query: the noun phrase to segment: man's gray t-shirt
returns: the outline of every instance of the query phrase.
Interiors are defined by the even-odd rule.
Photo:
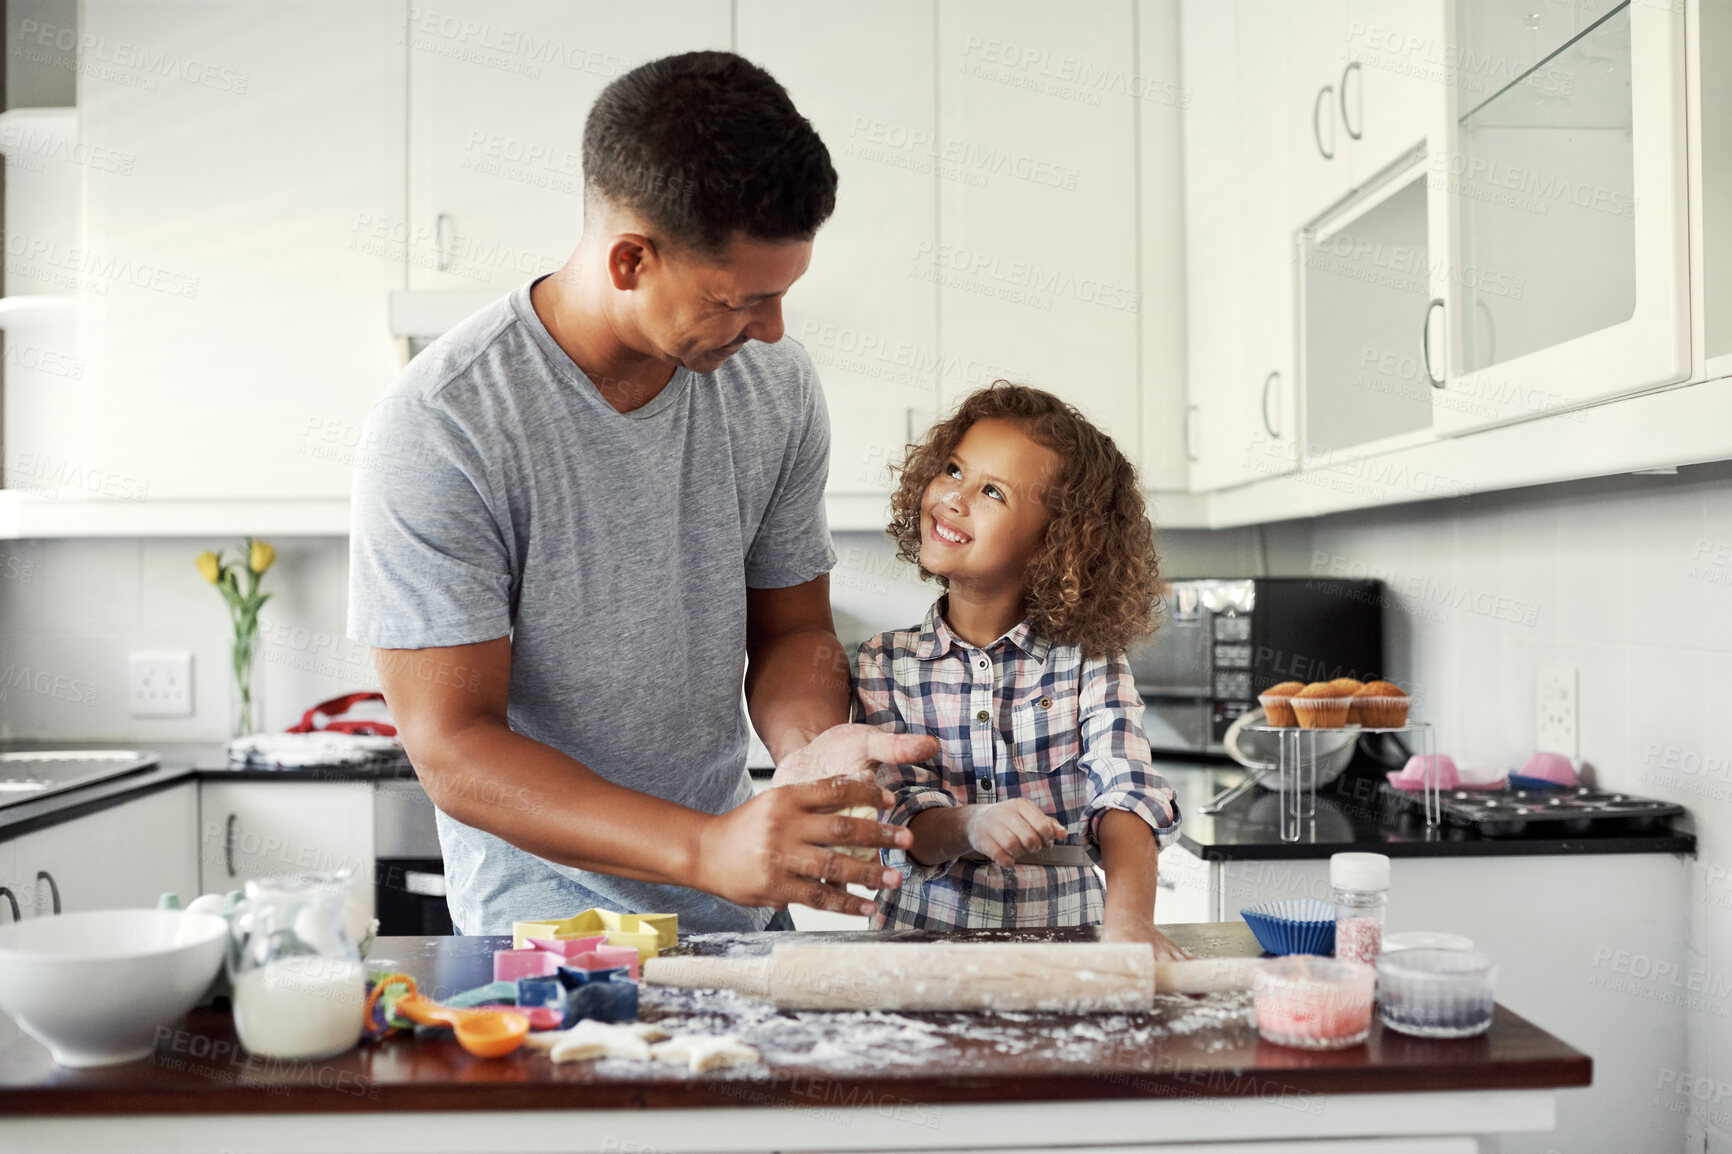
[[[709,375],[679,368],[656,398],[626,414],[612,408],[539,321],[525,284],[446,334],[413,360],[368,417],[353,486],[349,634],[362,643],[391,650],[453,646],[512,636],[509,726],[516,732],[567,753],[610,781],[709,813],[725,812],[752,796],[744,769],[748,727],[740,709],[748,587],[785,588],[821,576],[835,561],[823,511],[830,431],[820,388],[806,350],[795,341],[750,342]],[[567,916],[589,906],[679,914],[682,930],[762,930],[772,911],[742,907],[697,891],[634,881],[550,863],[440,812],[437,818],[453,920],[465,934],[509,934],[512,921]],[[530,807],[541,803],[534,791],[484,796],[490,804]],[[460,685],[468,672],[427,668],[422,674]]]

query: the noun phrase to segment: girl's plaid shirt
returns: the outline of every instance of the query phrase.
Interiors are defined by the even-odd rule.
[[[1143,706],[1123,654],[1085,660],[1075,646],[1056,646],[1035,632],[1027,619],[982,650],[956,638],[943,620],[941,597],[918,628],[881,633],[862,645],[855,660],[855,719],[884,729],[936,735],[942,744],[936,759],[919,765],[883,767],[879,776],[897,800],[883,820],[903,825],[924,809],[1027,798],[1070,831],[1060,844],[1081,844],[1098,865],[1098,820],[1110,808],[1133,812],[1150,824],[1163,846],[1177,833],[1180,817],[1171,787],[1154,769],[1142,724]],[[937,929],[1099,923],[1105,896],[1096,870],[1084,866],[998,865],[960,859],[923,867],[901,850],[885,850],[883,860],[905,877],[899,890],[880,894],[873,928]]]

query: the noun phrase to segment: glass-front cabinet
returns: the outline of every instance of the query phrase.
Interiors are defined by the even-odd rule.
[[[1445,19],[1454,64],[1436,102],[1429,161],[1434,243],[1444,247],[1436,341],[1429,342],[1426,373],[1438,393],[1432,414],[1435,432],[1453,434],[1564,410],[1685,380],[1690,373],[1683,5],[1621,2],[1512,4],[1507,0],[1448,0]]]
[[[1323,466],[1432,439],[1436,396],[1426,365],[1429,347],[1438,337],[1438,263],[1431,258],[1430,217],[1434,197],[1427,180],[1422,146],[1376,182],[1299,232],[1298,237],[1302,326],[1300,358],[1304,383],[1304,452],[1308,466]]]

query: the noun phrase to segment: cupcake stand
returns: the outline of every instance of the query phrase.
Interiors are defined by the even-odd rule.
[[[1423,810],[1428,830],[1441,824],[1441,793],[1433,727],[1427,723],[1412,723],[1399,726],[1383,727],[1353,725],[1328,728],[1306,728],[1260,725],[1246,726],[1249,731],[1276,734],[1279,807],[1279,837],[1284,842],[1300,841],[1307,824],[1316,817],[1318,747],[1320,738],[1326,736],[1391,734],[1399,736],[1410,751],[1419,757],[1423,772]],[[1326,751],[1335,743],[1325,742]]]

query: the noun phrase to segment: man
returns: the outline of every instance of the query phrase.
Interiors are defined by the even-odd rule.
[[[891,802],[869,777],[875,763],[919,761],[935,753],[935,739],[847,726],[848,686],[827,598],[833,559],[823,512],[829,433],[821,390],[805,350],[783,337],[782,299],[809,263],[814,233],[834,208],[836,177],[824,145],[773,77],[732,53],[700,52],[650,62],[610,83],[588,115],[583,143],[586,192],[582,241],[566,265],[469,319],[418,356],[368,418],[369,455],[354,483],[349,633],[371,646],[408,754],[436,806],[451,909],[460,933],[509,933],[512,921],[558,916],[589,906],[679,914],[684,929],[763,930],[786,903],[870,914],[845,886],[894,887],[899,875],[831,848],[908,846],[908,831],[836,811]],[[747,731],[739,708],[742,674],[751,719],[789,784],[753,799],[744,766]]]

